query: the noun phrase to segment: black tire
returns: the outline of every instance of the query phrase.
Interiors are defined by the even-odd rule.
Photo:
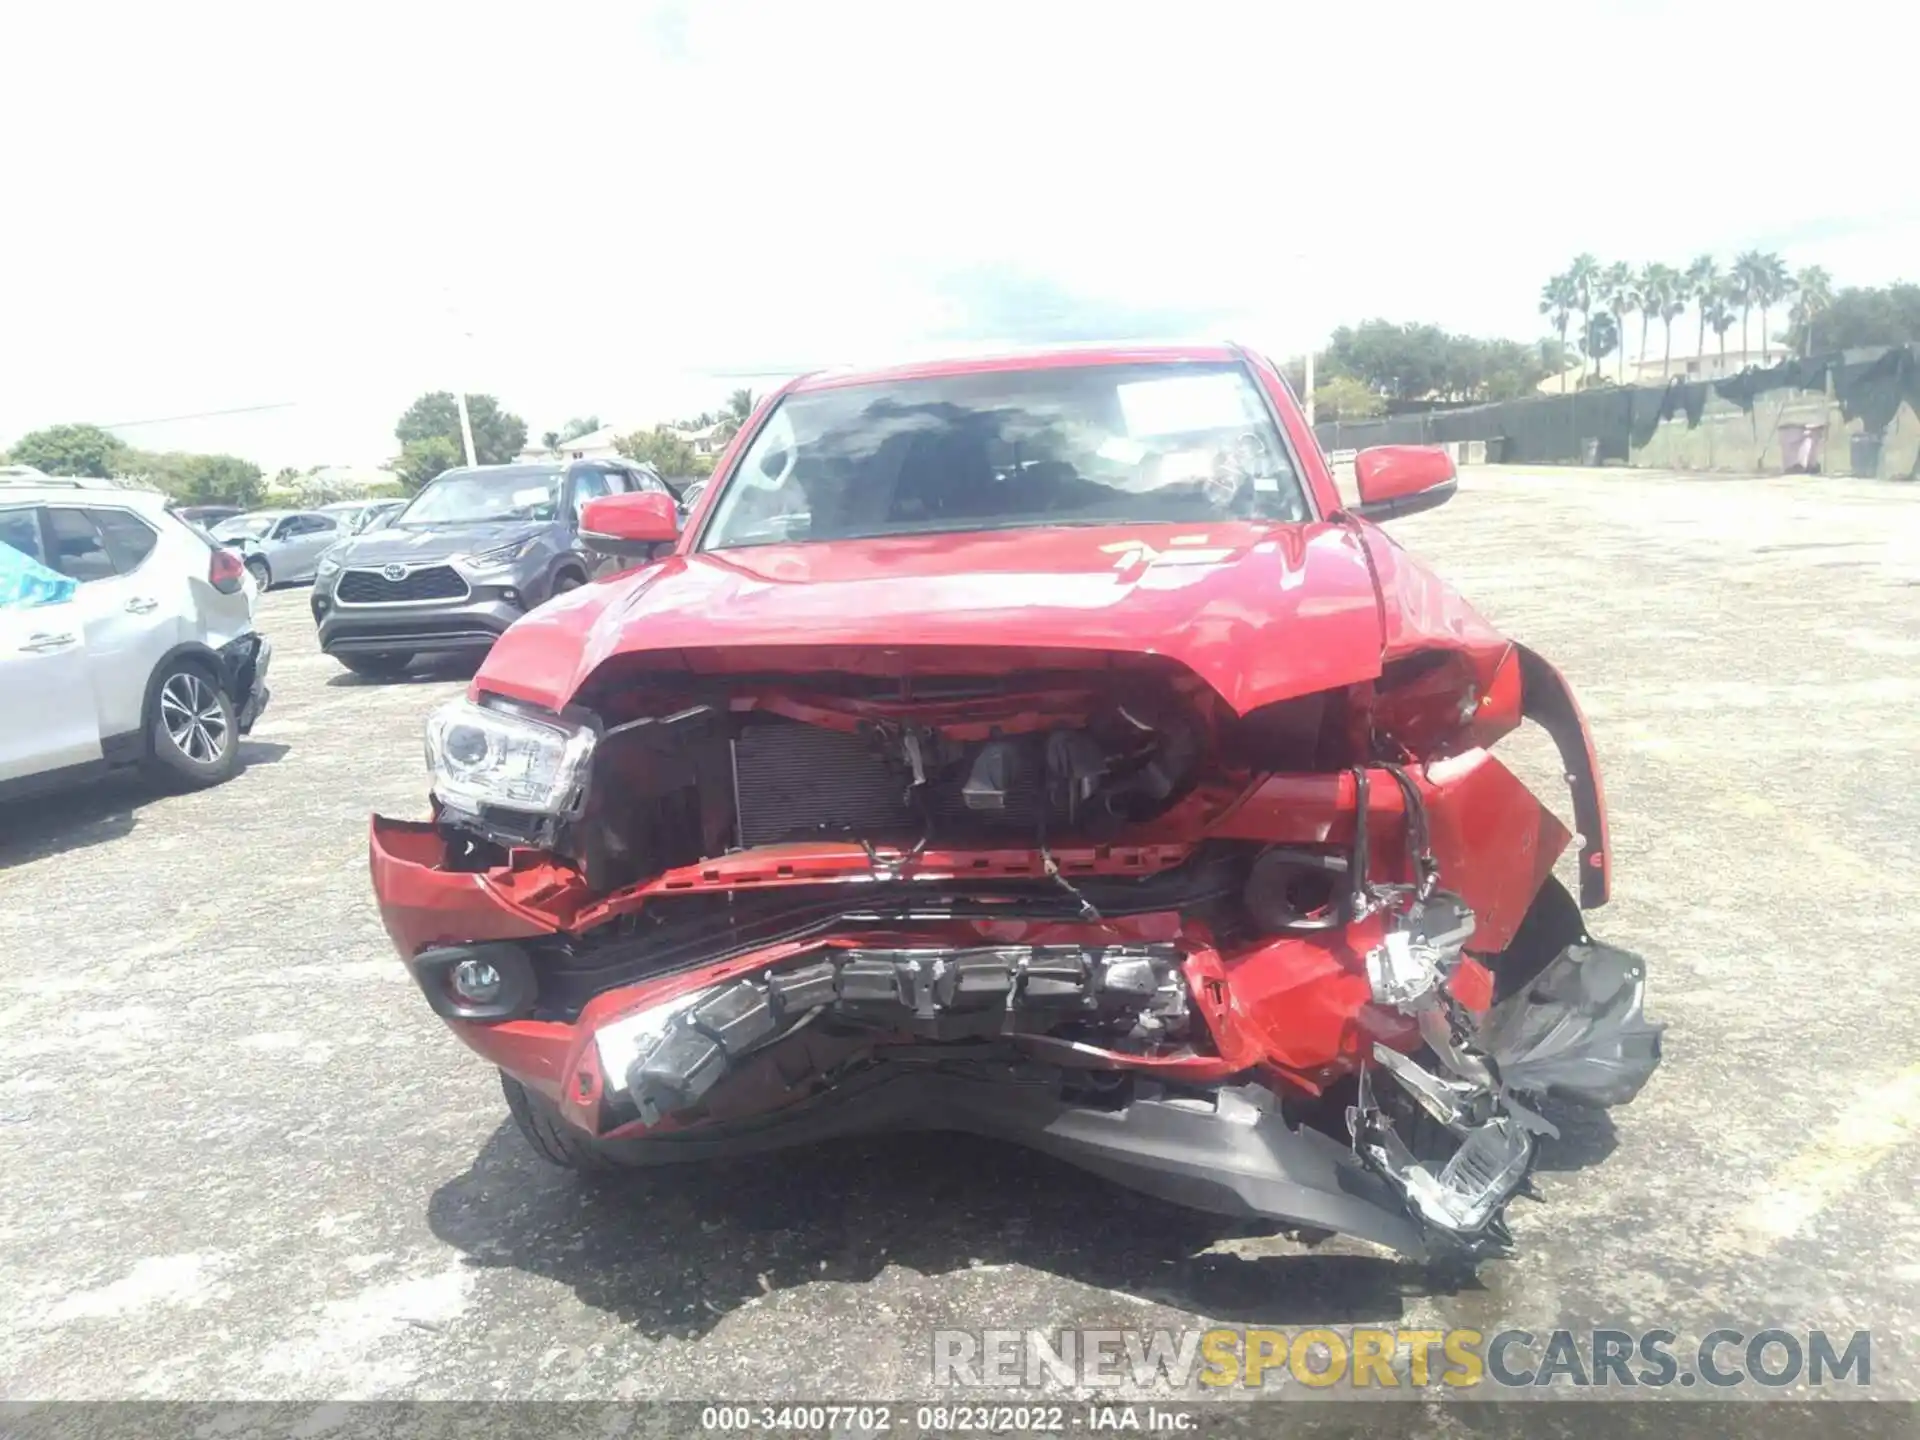
[[[169,662],[154,684],[147,728],[147,764],[160,776],[188,788],[202,788],[226,781],[238,770],[240,737],[232,701],[210,669],[189,659]]]
[[[412,652],[378,652],[352,655],[342,654],[335,657],[349,670],[358,675],[370,677],[391,677],[402,674],[414,657]]]
[[[555,578],[551,587],[548,598],[553,598],[577,588],[585,583],[585,577],[578,572],[570,569],[561,571]]]
[[[500,1075],[502,1089],[510,1112],[519,1130],[540,1158],[558,1167],[584,1173],[607,1174],[622,1169],[592,1139],[560,1119],[547,1099],[528,1090],[503,1070]]]
[[[270,590],[273,583],[270,566],[264,558],[257,556],[246,558],[244,563],[246,568],[252,575],[261,593]]]

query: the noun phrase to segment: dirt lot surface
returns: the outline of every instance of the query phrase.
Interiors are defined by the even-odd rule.
[[[1920,488],[1833,479],[1730,481],[1614,473],[1472,470],[1453,505],[1394,526],[1502,626],[1562,666],[1595,723],[1615,826],[1617,895],[1593,929],[1650,959],[1652,1014],[1671,1023],[1666,1065],[1632,1108],[1575,1125],[1545,1152],[1538,1203],[1515,1206],[1519,1253],[1462,1284],[1353,1243],[1250,1238],[1024,1153],[976,1141],[922,1137],[591,1187],[537,1162],[509,1124],[493,1074],[446,1034],[393,957],[371,905],[363,847],[367,813],[424,814],[421,717],[463,683],[457,671],[380,684],[355,679],[316,651],[303,589],[267,597],[275,696],[231,785],[182,797],[120,783],[0,811],[0,1394],[30,1397],[903,1397],[927,1393],[933,1329],[1190,1326],[1200,1322],[1583,1327],[1874,1330],[1873,1391],[1920,1396],[1920,1010],[1914,928],[1920,883]],[[1506,749],[1564,812],[1548,745],[1530,734]]]

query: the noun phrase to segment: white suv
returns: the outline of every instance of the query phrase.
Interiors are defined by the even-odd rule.
[[[254,628],[255,585],[240,557],[168,511],[162,495],[54,481],[22,483],[0,483],[0,542],[77,582],[71,597],[54,603],[0,608],[0,799],[76,779],[117,764],[141,763],[188,785],[210,785],[230,777],[237,767],[239,742],[267,702],[266,676],[272,647]]]

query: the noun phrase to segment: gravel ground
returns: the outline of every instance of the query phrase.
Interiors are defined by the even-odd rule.
[[[1516,1207],[1517,1256],[1453,1281],[1353,1243],[1250,1238],[1024,1153],[972,1140],[920,1137],[589,1187],[536,1161],[508,1122],[493,1075],[443,1031],[394,960],[371,905],[363,851],[367,812],[424,813],[421,717],[465,678],[445,670],[394,684],[361,682],[315,651],[303,590],[267,597],[275,696],[234,783],[207,793],[163,797],[122,781],[0,813],[0,1395],[39,1398],[912,1396],[927,1393],[932,1329],[1345,1324],[1523,1327],[1874,1329],[1874,1393],[1920,1395],[1913,1334],[1920,1283],[1920,1007],[1913,986],[1920,796],[1909,770],[1920,750],[1920,492],[1841,479],[1741,481],[1573,471],[1472,470],[1456,502],[1393,531],[1439,564],[1492,619],[1564,668],[1595,723],[1615,826],[1617,895],[1594,929],[1649,958],[1654,1016],[1670,1022],[1667,1062],[1638,1103],[1550,1145],[1537,1183],[1546,1203]],[[1564,811],[1545,739],[1524,734],[1502,750]]]

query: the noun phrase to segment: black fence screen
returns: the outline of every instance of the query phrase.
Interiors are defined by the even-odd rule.
[[[1489,463],[1594,463],[1630,460],[1632,450],[1647,445],[1661,422],[1683,416],[1689,428],[1699,425],[1710,394],[1750,412],[1758,395],[1785,390],[1833,394],[1848,420],[1859,420],[1868,435],[1882,434],[1904,401],[1920,416],[1920,357],[1912,346],[1893,346],[1791,359],[1713,382],[1676,380],[1664,385],[1598,388],[1361,421],[1337,421],[1315,426],[1321,445],[1327,451],[1355,450],[1383,444],[1443,444],[1466,441],[1486,442]]]

